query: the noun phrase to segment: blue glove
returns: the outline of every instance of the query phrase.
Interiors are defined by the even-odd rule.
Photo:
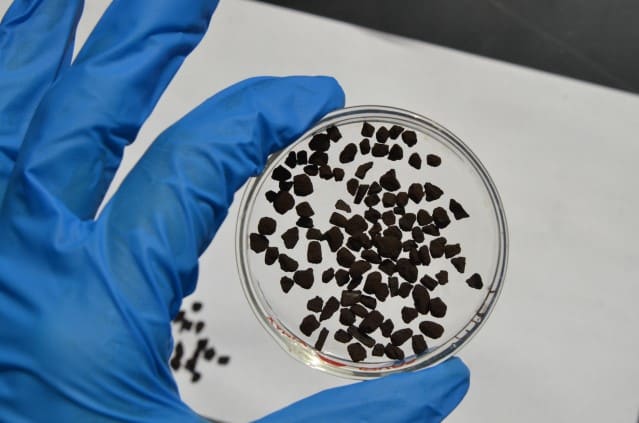
[[[226,215],[235,191],[251,176],[260,173],[269,154],[290,143],[326,113],[343,106],[344,94],[334,79],[322,77],[254,78],[221,91],[164,132],[154,143],[98,217],[96,213],[122,157],[124,147],[131,143],[179,66],[204,35],[217,0],[114,0],[74,62],[70,64],[75,28],[82,9],[82,0],[15,0],[0,25],[0,323],[0,416],[7,422],[186,422],[203,420],[182,402],[168,364],[172,349],[170,320],[178,313],[182,298],[195,290],[199,259]],[[422,372],[393,376],[323,392],[267,417],[264,421],[440,421],[465,395],[469,378],[467,368],[456,359]]]

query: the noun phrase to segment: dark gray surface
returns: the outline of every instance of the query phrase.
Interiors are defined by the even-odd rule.
[[[639,0],[321,0],[311,1],[289,0],[261,0],[267,3],[288,7],[454,48],[620,89],[639,93]]]

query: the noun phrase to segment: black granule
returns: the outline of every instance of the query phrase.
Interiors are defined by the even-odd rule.
[[[440,232],[438,228],[433,224],[430,224],[422,227],[422,231],[426,234],[433,236],[439,236],[440,234]]]
[[[466,261],[465,257],[455,257],[450,260],[452,265],[456,268],[459,273],[464,273],[465,271]]]
[[[306,151],[302,150],[302,151],[297,152],[297,163],[301,165],[307,164],[308,160],[308,156]]]
[[[367,316],[369,312],[366,308],[359,304],[355,304],[349,308],[356,316],[363,318]]]
[[[334,226],[324,233],[323,238],[328,242],[330,250],[335,253],[342,245],[344,240],[344,236],[339,228]]]
[[[278,194],[274,191],[270,190],[265,193],[265,197],[268,202],[271,203],[276,199],[277,195]]]
[[[371,249],[366,249],[368,250],[364,250],[361,254],[361,257],[365,260],[371,263],[378,264],[381,262],[380,256],[373,250]]]
[[[282,289],[284,293],[288,293],[294,285],[294,281],[290,277],[284,276],[280,279],[280,284]]]
[[[418,203],[423,199],[424,195],[424,189],[422,185],[418,183],[414,183],[409,186],[408,192],[408,196],[413,202]]]
[[[406,231],[411,231],[416,219],[416,215],[412,213],[405,213],[399,220],[398,224],[401,230]]]
[[[400,134],[404,131],[404,128],[400,126],[396,125],[394,125],[390,128],[389,133],[389,137],[394,140],[398,138]]]
[[[356,318],[352,311],[346,308],[342,308],[340,311],[339,320],[340,323],[346,326],[350,326],[351,325],[355,322]]]
[[[433,219],[431,215],[426,210],[422,209],[420,209],[417,213],[417,222],[420,226],[424,226],[429,224],[433,222]]]
[[[430,302],[430,313],[433,317],[440,318],[444,317],[448,308],[441,298],[437,297],[436,298],[432,298]]]
[[[386,299],[389,295],[390,291],[387,285],[382,283],[382,284],[377,285],[375,288],[374,294],[378,300],[382,302],[386,300]]]
[[[315,330],[319,328],[320,325],[318,321],[314,315],[309,315],[305,317],[300,325],[300,329],[303,334],[307,336],[311,336],[311,335]]]
[[[382,175],[379,180],[380,185],[387,191],[396,191],[401,187],[399,182],[397,179],[396,174],[393,168]]]
[[[351,279],[347,286],[347,289],[350,290],[354,290],[361,284],[362,278],[361,276],[352,276],[351,274]]]
[[[372,236],[381,232],[382,228],[378,221],[376,223],[372,225],[368,232],[370,236],[371,235]]]
[[[416,133],[413,131],[407,130],[402,133],[402,139],[406,145],[410,147],[415,145],[417,141]]]
[[[377,129],[377,130],[375,135],[376,139],[379,143],[384,143],[388,140],[389,136],[389,132],[387,128],[383,126],[382,126]]]
[[[344,228],[347,222],[347,218],[343,215],[342,214],[337,212],[333,212],[329,219],[329,223],[334,224],[332,225],[338,226]]]
[[[402,349],[390,343],[386,345],[385,350],[386,356],[390,359],[396,360],[400,360],[404,359],[404,353]]]
[[[372,348],[375,344],[375,343],[374,339],[364,333],[361,332],[358,328],[354,326],[350,326],[347,330],[350,335],[352,336],[367,347]]]
[[[290,257],[285,254],[280,254],[278,258],[281,270],[287,272],[293,272],[297,270],[299,265],[297,261]]]
[[[403,156],[403,149],[397,143],[390,148],[388,155],[388,159],[392,161],[402,160]]]
[[[363,248],[363,241],[361,237],[361,235],[365,235],[363,234],[357,234],[356,236],[352,236],[348,238],[346,245],[347,247],[353,251],[358,251]]]
[[[427,345],[425,340],[423,336],[419,334],[412,336],[412,348],[415,354],[420,354],[427,350]]]
[[[314,346],[316,350],[322,350],[326,341],[328,334],[329,334],[329,330],[323,327]]]
[[[317,151],[312,153],[309,157],[309,164],[312,164],[318,166],[324,165],[328,164],[328,156],[325,152],[321,152]]]
[[[405,207],[408,203],[409,198],[407,193],[405,192],[401,192],[397,194],[396,199],[396,206],[403,207]]]
[[[361,291],[356,291],[346,290],[342,292],[340,304],[345,307],[351,306],[359,301],[362,295]]]
[[[372,310],[362,321],[359,326],[360,331],[367,333],[371,333],[375,331],[382,324],[384,320],[384,316],[380,312],[376,310]]]
[[[290,191],[291,187],[293,186],[293,182],[291,181],[280,181],[278,185],[279,189],[282,191]]]
[[[314,211],[313,210],[308,202],[301,202],[303,203],[299,203],[296,207],[296,211],[299,217],[310,217],[314,215]]]
[[[335,181],[342,181],[344,178],[345,174],[344,169],[335,167],[334,169],[333,167],[333,177]]]
[[[335,208],[346,212],[349,213],[351,212],[351,208],[347,203],[340,199],[335,203]]]
[[[325,304],[320,316],[319,320],[322,321],[326,320],[333,316],[334,313],[338,310],[340,306],[339,301],[336,297],[332,296],[325,302]]]
[[[453,214],[456,220],[458,220],[469,217],[468,213],[466,212],[460,203],[453,199],[451,199],[449,203],[449,209]]]
[[[191,310],[194,312],[197,312],[201,310],[203,306],[201,302],[197,301],[195,302],[193,302],[191,306]]]
[[[308,217],[299,217],[297,221],[296,222],[296,226],[303,228],[309,229],[313,227],[314,225],[313,219]]]
[[[256,233],[252,233],[249,237],[249,243],[251,250],[257,253],[260,253],[266,250],[269,244],[268,239],[264,236],[260,234]]]
[[[371,149],[370,142],[368,138],[365,138],[361,140],[359,144],[360,153],[363,155],[367,154],[369,153]]]
[[[221,365],[227,365],[230,361],[230,357],[228,356],[220,356],[218,359],[218,364]]]
[[[290,171],[283,166],[279,164],[273,171],[271,176],[273,180],[280,181],[285,181],[289,179],[292,175]]]
[[[403,298],[407,298],[410,294],[412,292],[413,286],[413,285],[407,282],[402,282],[398,290],[398,295]]]
[[[327,151],[330,146],[330,140],[327,134],[320,133],[313,136],[310,141],[308,145],[309,148],[314,151]]]
[[[371,153],[374,157],[383,157],[387,155],[389,151],[389,146],[385,144],[377,143],[375,143],[372,148]]]
[[[375,271],[368,274],[364,285],[364,291],[368,294],[374,294],[375,291],[377,286],[381,284],[382,277],[380,273],[376,271]]]
[[[293,168],[297,165],[297,157],[295,152],[291,151],[292,152],[289,152],[286,159],[284,163],[288,166],[288,167]]]
[[[314,283],[314,279],[313,270],[309,268],[305,270],[299,270],[294,273],[293,278],[295,283],[301,287],[305,289],[310,289]]]
[[[381,344],[376,344],[373,348],[371,352],[371,355],[380,357],[384,355],[384,346]]]
[[[395,206],[396,202],[396,198],[395,194],[386,192],[382,196],[382,203],[384,207],[391,207]]]
[[[394,329],[394,324],[392,320],[390,319],[386,319],[380,326],[380,331],[383,337],[390,337]]]
[[[427,289],[421,285],[415,285],[413,289],[412,295],[416,311],[417,310],[420,314],[426,314],[429,310],[429,306],[430,296]]]
[[[396,331],[391,335],[390,339],[392,344],[396,346],[400,346],[406,342],[406,341],[412,337],[413,333],[412,329],[408,328],[404,328]]]
[[[365,306],[370,309],[375,309],[377,306],[377,300],[373,297],[366,295],[362,294],[359,299],[359,302]]]
[[[258,232],[263,235],[270,235],[274,233],[276,229],[276,221],[273,219],[269,217],[262,217],[258,223]]]
[[[483,287],[483,283],[480,275],[476,273],[466,280],[466,283],[472,288],[478,289],[482,289]]]
[[[441,164],[442,160],[441,159],[438,155],[432,154],[428,154],[427,157],[427,163],[428,165],[433,167],[437,167]]]
[[[437,323],[430,321],[425,321],[419,324],[419,328],[422,333],[429,338],[435,339],[440,338],[444,331],[444,329],[442,326]]]
[[[335,333],[334,335],[334,339],[339,342],[344,343],[350,342],[353,338],[351,334],[350,334],[346,331],[342,329],[338,329]]]
[[[313,240],[321,240],[322,238],[322,234],[320,230],[316,228],[309,228],[306,234],[306,239]]]
[[[388,237],[392,237],[401,240],[403,235],[401,231],[398,226],[393,225],[391,226],[386,228],[383,232],[383,236]]]
[[[356,278],[360,277],[365,273],[372,268],[370,263],[364,260],[356,260],[351,266],[349,270],[349,273],[352,278]]]
[[[380,202],[380,199],[378,195],[374,194],[371,195],[370,192],[369,193],[364,200],[364,204],[369,207],[372,207],[376,205]]]
[[[355,176],[360,179],[364,179],[366,176],[367,172],[371,169],[373,165],[372,161],[361,164],[358,168],[355,173]]]
[[[354,143],[350,143],[346,145],[342,151],[339,156],[339,161],[342,163],[349,163],[353,161],[357,152],[357,147]]]
[[[317,296],[308,301],[307,304],[307,309],[310,311],[316,312],[318,313],[322,311],[323,307],[323,300],[321,297]]]
[[[416,248],[413,248],[409,250],[409,259],[412,264],[416,266],[421,265],[421,260],[419,256],[418,251]]]
[[[400,258],[396,264],[399,275],[408,282],[413,283],[417,281],[417,273],[418,275],[417,267],[411,263],[409,259],[404,258]]]
[[[364,218],[370,222],[373,223],[377,222],[381,217],[381,213],[377,210],[372,208],[368,208],[364,213]]]
[[[393,260],[387,259],[386,259],[382,261],[378,267],[379,269],[380,270],[389,276],[392,276],[397,270],[396,266]]]
[[[336,126],[332,126],[327,128],[327,134],[331,141],[337,141],[341,139],[342,135],[339,130]]]
[[[382,189],[381,185],[377,182],[373,182],[372,184],[371,182],[368,192],[370,194],[379,194],[382,190]]]
[[[411,307],[408,307],[404,306],[401,311],[402,319],[405,323],[409,323],[415,319],[418,315],[418,313],[416,309]]]
[[[345,231],[351,235],[358,234],[364,232],[368,228],[368,224],[362,216],[358,215],[355,215],[350,218],[345,226]]]
[[[312,241],[308,243],[307,254],[307,259],[309,263],[322,263],[322,257],[321,246],[318,241]]]
[[[322,273],[321,280],[322,278],[322,282],[326,283],[330,281],[333,277],[335,273],[333,268],[332,267],[327,269]]]
[[[273,206],[276,211],[280,214],[284,214],[294,207],[295,201],[293,197],[289,192],[285,191],[281,191],[277,193],[277,194],[273,202]]]
[[[390,226],[395,224],[396,220],[395,214],[391,211],[387,211],[381,214],[381,216],[382,220],[385,225]]]
[[[365,184],[363,184],[358,187],[354,200],[355,205],[356,204],[360,204],[362,201],[369,187],[369,185]]]
[[[304,174],[305,173],[310,176],[314,176],[318,175],[319,171],[319,167],[318,166],[313,164],[310,164],[303,167]]]
[[[205,360],[209,361],[214,358],[215,354],[215,349],[213,348],[209,348],[205,350],[204,355]],[[219,358],[224,358],[224,356],[223,356]]]
[[[338,285],[338,286],[342,286],[349,282],[349,272],[343,269],[338,269],[334,274],[335,279]]]
[[[352,178],[347,181],[346,188],[347,186],[347,191],[349,194],[354,196],[357,192],[359,186],[359,182],[356,178]]]
[[[370,124],[366,122],[364,122],[362,127],[361,134],[362,136],[366,137],[370,137],[374,134],[375,128]]]
[[[348,345],[347,349],[352,361],[357,362],[361,361],[365,359],[367,354],[366,353],[365,349],[358,343],[352,343]]]
[[[394,297],[398,295],[399,287],[399,279],[396,277],[390,277],[388,280],[389,292],[391,297]]]
[[[418,227],[414,227],[411,232],[412,237],[415,242],[420,243],[424,242],[425,238],[423,231]]]
[[[328,180],[332,178],[333,177],[333,173],[331,169],[328,165],[323,165],[319,167],[319,175],[321,179]]]
[[[459,243],[457,244],[449,244],[445,246],[445,256],[446,258],[450,258],[455,256],[461,252],[461,248]]]
[[[295,195],[300,196],[305,196],[310,195],[313,191],[313,185],[308,175],[304,174],[297,174],[293,179],[293,186]]]
[[[441,270],[443,271],[438,272],[435,276],[437,280],[440,285],[444,285],[448,283],[448,272],[445,270]]]
[[[281,236],[282,240],[283,239],[285,247],[289,249],[290,249],[294,248],[297,243],[299,239],[299,230],[297,227],[293,227],[285,231]]]
[[[401,240],[396,237],[392,236],[383,236],[379,238],[379,244],[377,249],[378,253],[381,257],[386,257],[394,260],[398,257],[401,251]]]
[[[438,285],[438,281],[427,274],[426,274],[420,279],[420,283],[428,289],[428,290],[433,291]]]
[[[265,256],[265,264],[267,265],[271,265],[275,263],[278,259],[279,255],[279,251],[277,247],[269,247],[266,249]]]
[[[405,208],[401,206],[397,206],[393,208],[393,212],[397,215],[401,215],[405,214]]]
[[[426,183],[424,184],[425,196],[426,201],[430,202],[439,199],[443,194],[443,190],[442,190],[437,186],[431,183]]]
[[[440,237],[435,239],[431,240],[430,245],[430,249],[431,257],[434,258],[439,258],[443,256],[444,254],[445,247],[446,243],[446,238],[442,237]]]
[[[435,225],[440,229],[442,229],[448,226],[451,222],[449,217],[446,211],[441,207],[436,207],[433,211],[432,215]]]
[[[422,162],[421,158],[418,153],[414,153],[412,154],[411,154],[408,161],[409,165],[416,169],[421,169]]]

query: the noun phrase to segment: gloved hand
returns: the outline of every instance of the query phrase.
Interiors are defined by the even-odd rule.
[[[343,106],[344,96],[334,79],[323,77],[256,78],[239,83],[212,97],[160,135],[98,217],[97,210],[118,166],[125,146],[131,142],[181,63],[202,38],[217,2],[212,0],[114,0],[74,63],[70,64],[75,27],[81,12],[83,0],[15,0],[0,25],[0,417],[6,422],[185,422],[202,420],[180,400],[168,363],[172,348],[170,321],[179,309],[182,298],[195,290],[199,260],[226,214],[236,189],[262,169],[268,155],[288,144],[329,111]],[[468,370],[458,359],[429,370],[384,378],[326,391],[267,417],[264,421],[440,421],[463,398],[468,386]]]

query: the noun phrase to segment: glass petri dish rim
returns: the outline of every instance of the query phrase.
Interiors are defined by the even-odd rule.
[[[250,179],[247,184],[241,200],[236,229],[236,264],[245,296],[253,312],[261,324],[278,344],[296,359],[309,366],[337,376],[355,379],[370,379],[394,373],[416,370],[434,365],[455,354],[473,338],[491,314],[503,288],[507,268],[509,243],[507,223],[503,206],[494,182],[481,162],[464,142],[442,125],[428,118],[413,112],[396,107],[373,105],[363,105],[340,109],[328,114],[313,127],[297,138],[295,142],[271,156],[264,169],[296,147],[298,142],[330,126],[343,124],[352,121],[371,119],[383,120],[389,123],[407,124],[426,133],[431,131],[448,143],[454,152],[463,156],[480,178],[490,198],[499,232],[497,237],[498,241],[497,264],[484,301],[467,324],[432,353],[396,364],[362,367],[354,363],[341,360],[316,350],[312,346],[292,333],[274,316],[257,282],[252,278],[248,263],[248,223],[251,213],[255,196],[261,186],[262,179],[266,173]]]

